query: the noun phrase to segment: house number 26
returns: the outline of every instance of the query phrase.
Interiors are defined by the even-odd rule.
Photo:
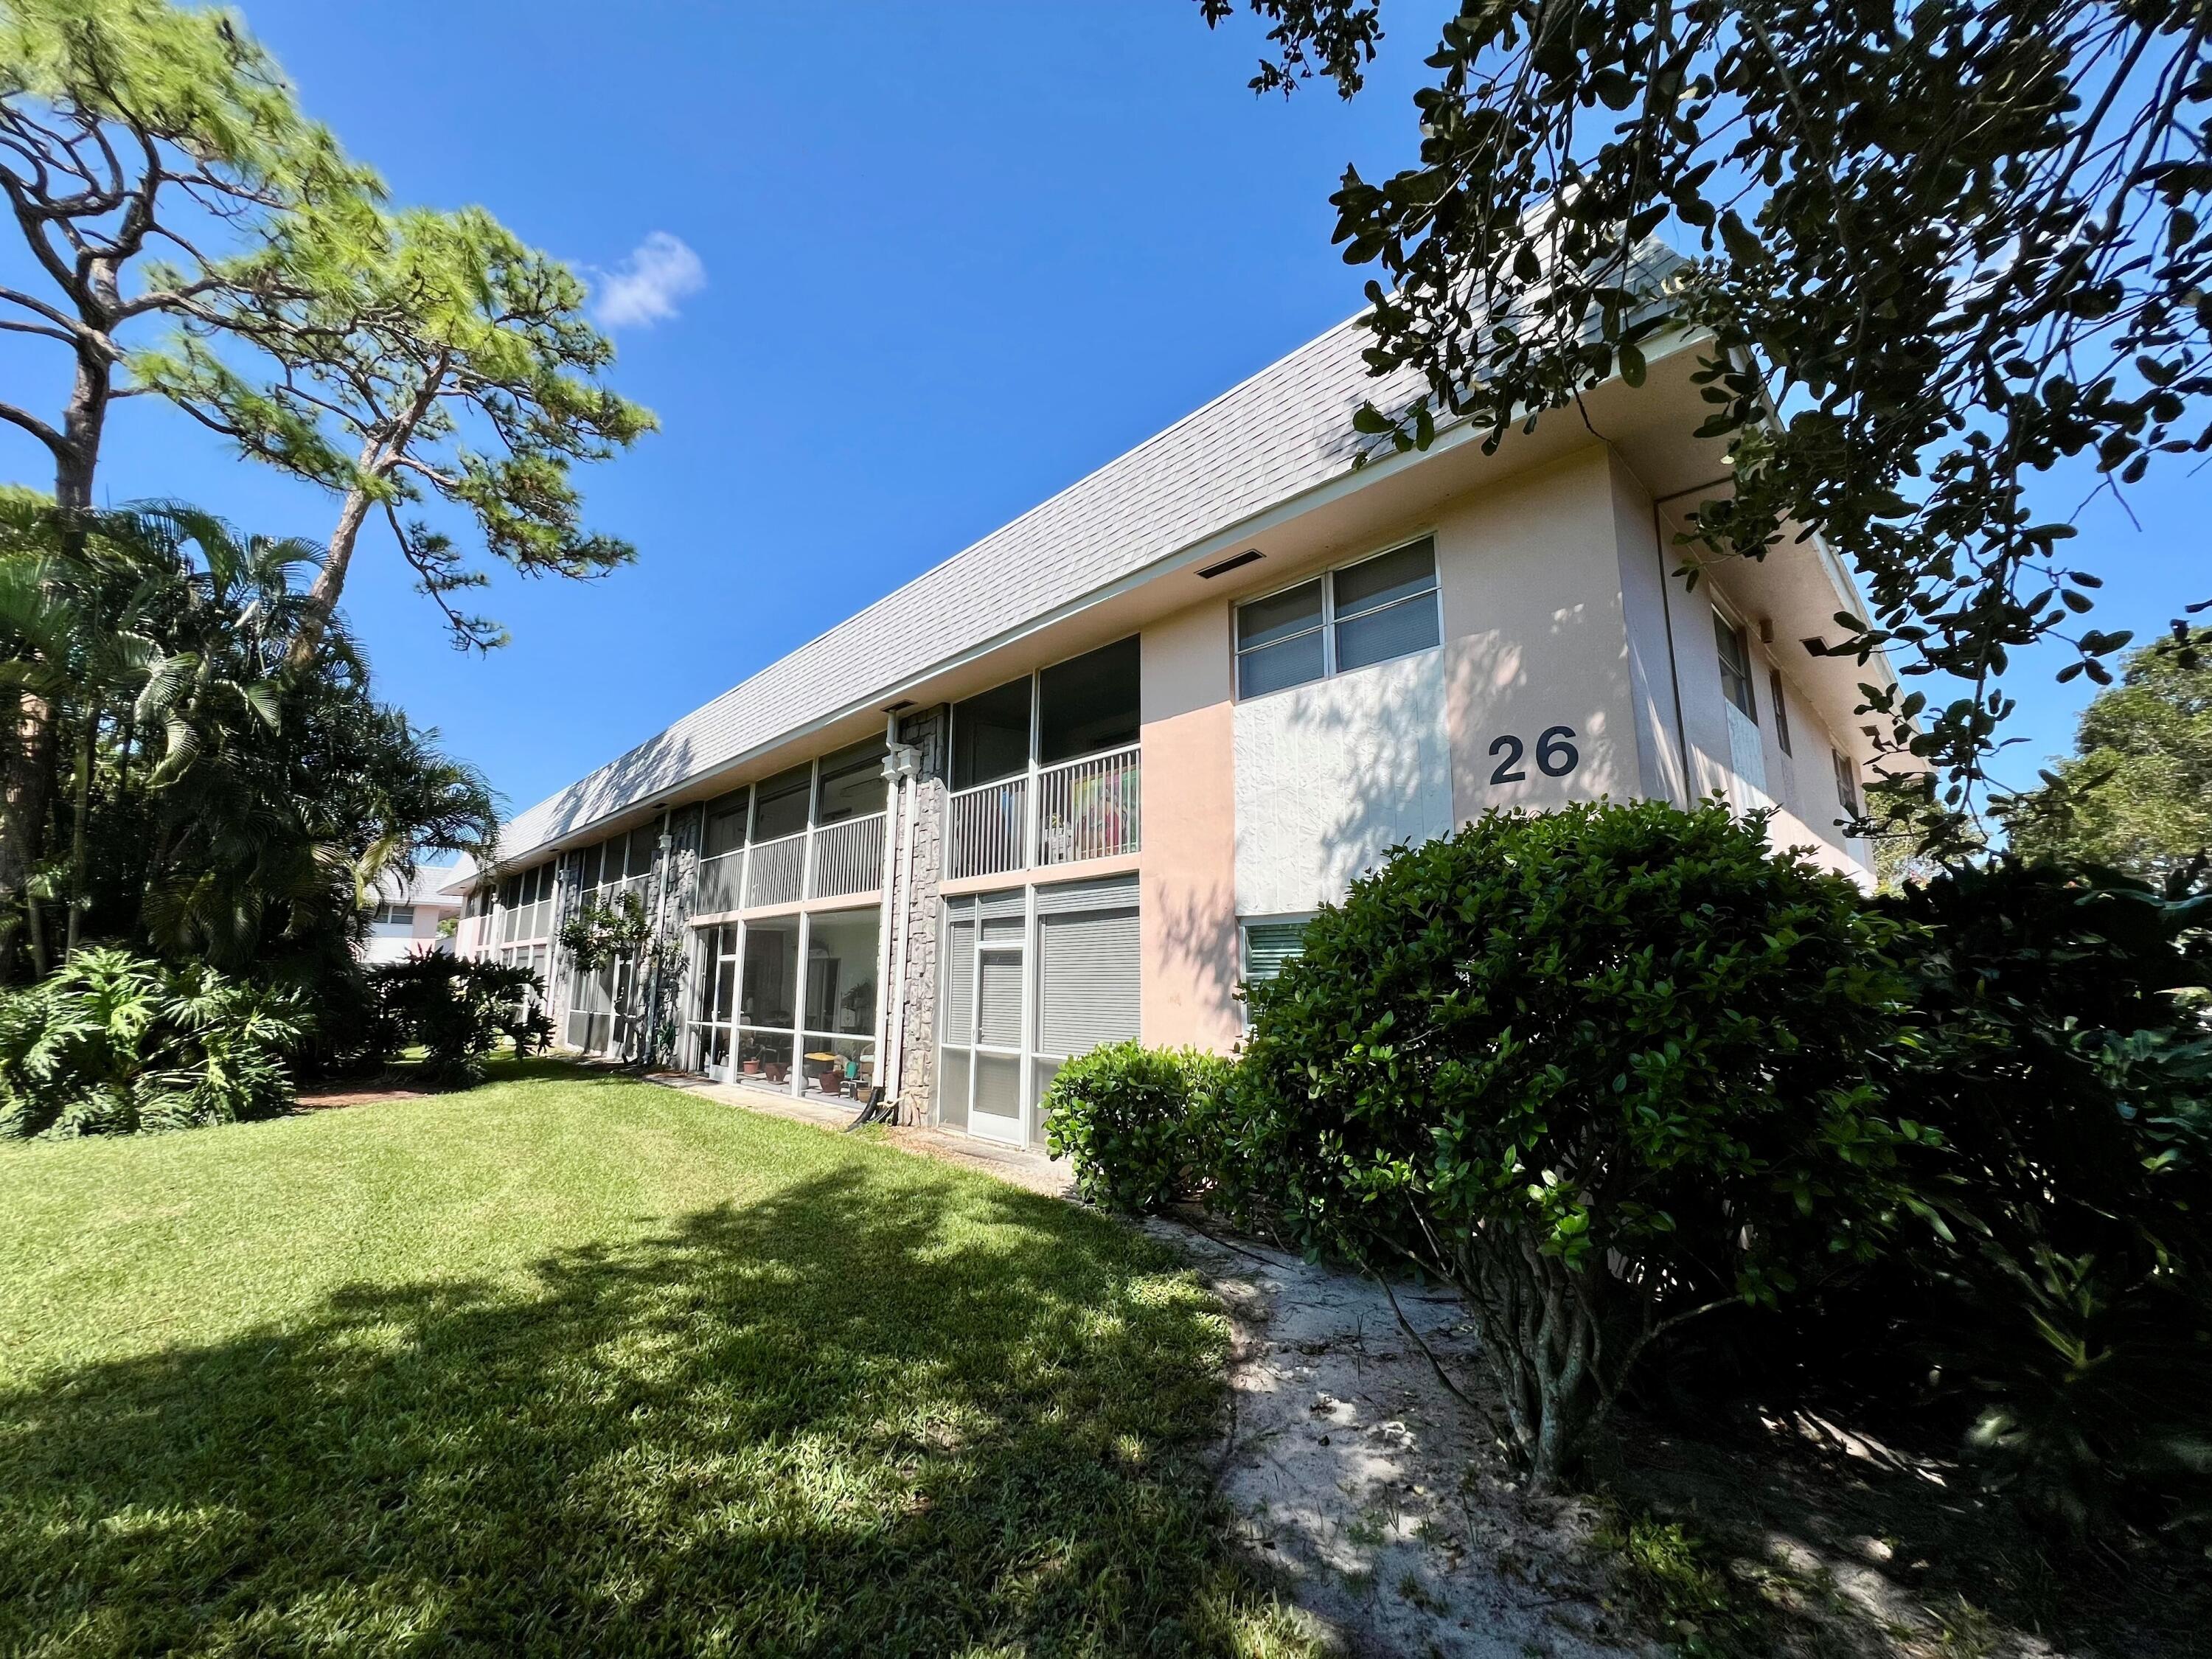
[[[1562,724],[1545,729],[1535,741],[1534,759],[1539,769],[1546,776],[1560,777],[1573,772],[1579,763],[1579,753],[1571,739],[1576,735],[1574,728]],[[1489,781],[1495,786],[1526,781],[1528,774],[1521,768],[1526,750],[1522,738],[1510,734],[1498,736],[1489,747],[1490,755],[1501,757]]]

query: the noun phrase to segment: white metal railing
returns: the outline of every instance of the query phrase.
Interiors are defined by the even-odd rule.
[[[790,836],[753,845],[750,849],[745,888],[745,904],[751,907],[797,902],[804,894],[807,864],[808,835],[803,830]]]
[[[812,831],[812,852],[807,891],[811,897],[834,897],[869,891],[880,885],[885,813],[880,811],[815,828]]]
[[[945,845],[945,875],[951,878],[999,873],[1020,868],[1027,863],[1026,834],[1029,778],[1023,775],[978,786],[954,793],[949,798]]]
[[[742,848],[702,860],[698,866],[691,908],[694,914],[718,914],[735,910],[742,905],[744,854]]]
[[[1035,863],[1051,865],[1133,854],[1139,850],[1140,811],[1139,750],[1133,746],[1054,765],[1038,772],[1038,826]]]
[[[1029,866],[1048,866],[1134,854],[1141,848],[1141,750],[1134,744],[957,792],[948,799],[945,874],[950,878],[1002,873]]]

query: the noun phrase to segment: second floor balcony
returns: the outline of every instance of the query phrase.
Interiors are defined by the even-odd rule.
[[[1140,749],[1133,744],[956,791],[949,799],[945,839],[945,877],[958,879],[1136,854],[1141,847]]]
[[[694,914],[723,914],[744,908],[781,905],[810,899],[856,896],[873,891],[880,886],[886,814],[881,811],[820,825],[702,858],[690,907]]]

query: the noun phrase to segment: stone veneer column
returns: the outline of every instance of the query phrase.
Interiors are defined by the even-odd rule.
[[[911,848],[911,881],[902,913],[893,924],[905,929],[905,962],[897,1018],[902,1022],[903,1044],[898,1121],[923,1124],[930,1121],[934,1092],[937,964],[939,935],[939,883],[943,865],[943,828],[945,817],[947,710],[940,707],[903,718],[899,740],[917,749],[920,760]]]

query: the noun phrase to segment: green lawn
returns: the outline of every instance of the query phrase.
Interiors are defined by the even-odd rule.
[[[1238,1576],[1212,1527],[1204,1443],[1218,1411],[1226,1328],[1204,1292],[1152,1242],[1093,1215],[889,1149],[638,1084],[540,1063],[471,1093],[161,1137],[0,1150],[0,1654],[524,1651],[939,1654],[1305,1652],[1293,1620]]]

